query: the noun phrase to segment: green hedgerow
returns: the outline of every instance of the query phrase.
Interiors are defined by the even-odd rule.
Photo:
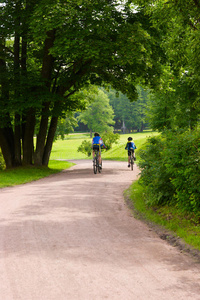
[[[141,159],[139,166],[141,169],[141,175],[140,182],[146,187],[147,201],[150,205],[162,205],[169,204],[174,205],[179,208],[191,212],[199,213],[200,209],[200,133],[197,129],[196,131],[165,131],[161,137],[149,138],[145,148],[141,149],[139,154]]]

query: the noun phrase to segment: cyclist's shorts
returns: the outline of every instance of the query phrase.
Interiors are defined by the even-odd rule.
[[[97,151],[101,152],[101,147],[98,145],[93,145],[93,150],[99,150]]]
[[[134,153],[134,149],[130,150],[128,150],[128,156],[131,156],[131,152]]]

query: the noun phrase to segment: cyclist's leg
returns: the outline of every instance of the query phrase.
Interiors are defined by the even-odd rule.
[[[130,162],[131,154],[130,150],[128,150],[128,167],[130,167]]]
[[[95,157],[95,154],[96,150],[99,150],[95,147],[97,146],[93,146],[93,161]]]

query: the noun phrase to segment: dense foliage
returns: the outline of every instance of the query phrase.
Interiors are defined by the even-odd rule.
[[[197,126],[200,115],[200,103],[199,64],[200,58],[199,43],[200,25],[199,27],[200,11],[200,6],[199,1],[191,0],[181,1],[171,0],[173,1],[157,0],[137,0],[133,2],[139,4],[138,9],[142,8],[151,20],[154,28],[160,33],[160,41],[162,49],[166,56],[166,62],[162,67],[162,75],[157,89],[153,91],[152,104],[149,113],[152,128],[162,131],[166,128],[170,129],[181,128],[187,129],[189,127],[193,130]]]
[[[141,177],[140,182],[146,186],[146,196],[147,202],[151,205],[164,205],[166,204],[173,205],[185,211],[199,213],[200,209],[200,130],[196,131],[167,131],[160,136],[149,138],[146,147],[140,151],[141,160],[139,164],[141,168]]]
[[[78,99],[74,100],[71,96],[90,83],[100,85],[104,83],[110,84],[114,89],[119,90],[133,98],[137,98],[136,84],[140,81],[153,86],[157,84],[160,71],[159,44],[158,34],[142,11],[137,12],[129,7],[129,1],[107,0],[22,0],[5,0],[1,5],[0,15],[1,21],[0,54],[0,144],[7,168],[22,165],[48,165],[50,155],[59,117],[65,112],[85,108],[85,102]],[[35,144],[33,138],[36,131],[37,139]]]
[[[124,133],[127,132],[135,131],[142,132],[148,125],[146,117],[147,113],[148,93],[148,91],[145,91],[142,87],[138,86],[137,85],[137,90],[138,96],[137,101],[131,101],[134,99],[129,98],[125,95],[120,92],[117,94],[115,90],[110,90],[107,94],[110,100],[110,103],[113,108],[114,112],[114,119],[115,123],[114,128],[117,130],[122,130]]]
[[[199,213],[200,209],[200,188],[199,183],[200,179],[199,164],[199,146],[200,134],[199,130],[200,110],[200,92],[199,71],[200,51],[199,42],[200,28],[199,24],[200,14],[200,5],[199,1],[193,0],[187,0],[183,1],[175,0],[168,1],[162,0],[136,0],[139,10],[142,8],[151,20],[154,28],[160,33],[160,41],[162,49],[166,56],[166,63],[163,64],[161,78],[157,89],[153,90],[148,104],[149,108],[148,116],[151,128],[158,131],[163,132],[160,138],[154,138],[150,139],[146,147],[141,153],[141,181],[146,187],[146,193],[147,201],[153,205],[173,205],[181,209],[191,212]]]

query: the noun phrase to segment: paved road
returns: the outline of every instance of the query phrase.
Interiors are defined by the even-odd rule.
[[[28,184],[0,190],[0,300],[96,300],[100,299],[119,300],[195,300],[200,299],[200,265],[187,255],[181,253],[161,239],[144,224],[138,220],[134,219],[129,210],[124,203],[123,192],[137,176],[138,172],[137,167],[132,173],[127,167],[126,163],[104,161],[103,174],[93,175],[91,167],[91,161],[78,161],[76,166],[59,174]]]

